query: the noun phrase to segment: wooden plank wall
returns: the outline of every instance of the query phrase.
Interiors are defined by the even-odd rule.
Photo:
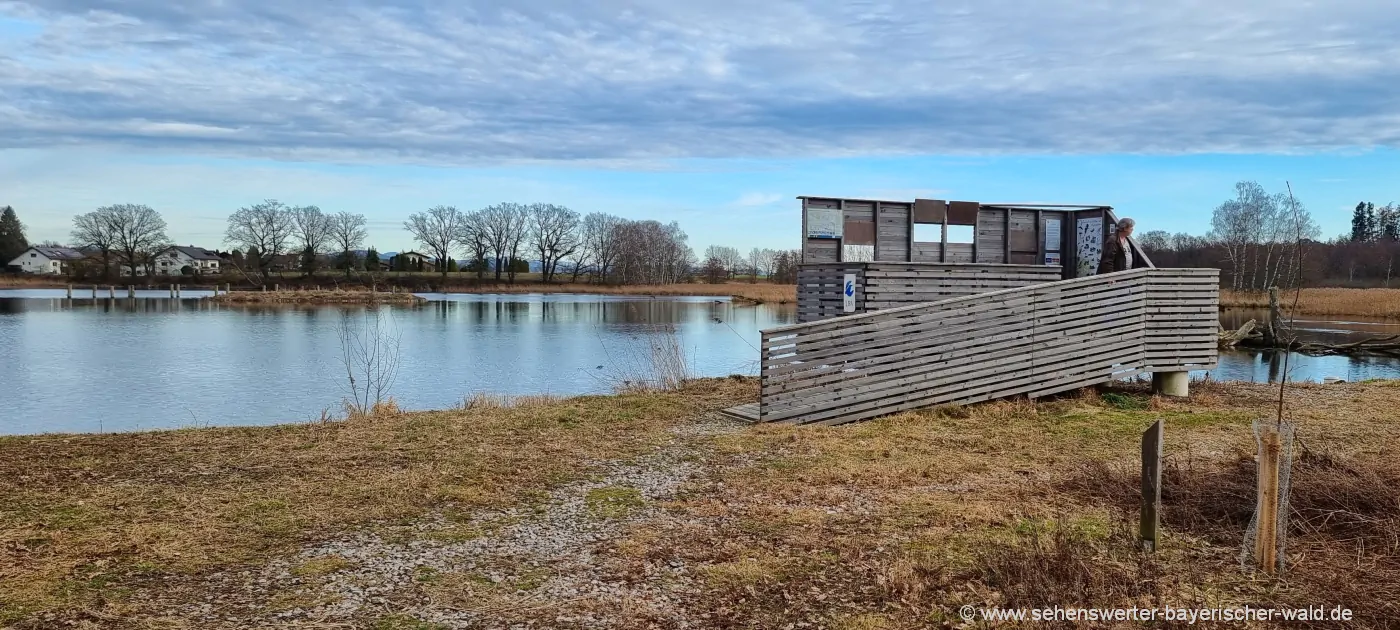
[[[1062,272],[1059,266],[874,262],[802,265],[798,273],[798,322],[809,322],[844,315],[841,293],[844,273],[856,273],[856,313],[942,300],[953,297],[1060,280]]]
[[[799,423],[839,424],[944,403],[964,404],[1015,395],[1042,396],[1151,371],[1207,370],[1215,365],[1219,273],[1215,270],[1138,269],[1118,273],[1058,281],[783,327],[763,331],[760,420]]]

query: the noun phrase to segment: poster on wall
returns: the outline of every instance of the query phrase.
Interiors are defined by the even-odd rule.
[[[807,208],[807,238],[841,238],[843,229],[843,214],[840,208]]]
[[[855,312],[855,284],[856,278],[855,274],[845,274],[843,285],[843,312],[850,313]]]
[[[1083,277],[1095,274],[1102,254],[1103,240],[1103,222],[1102,217],[1092,217],[1088,218],[1080,218],[1077,223],[1076,236],[1077,246],[1076,250],[1077,258],[1076,277]]]
[[[1044,259],[1044,265],[1061,265],[1061,255],[1058,253],[1046,253]]]
[[[1060,251],[1062,241],[1061,232],[1061,223],[1059,219],[1047,218],[1045,221],[1045,226],[1044,230],[1045,236],[1045,244],[1044,249],[1048,251]]]

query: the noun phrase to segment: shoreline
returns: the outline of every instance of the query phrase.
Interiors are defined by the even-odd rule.
[[[1400,614],[1389,594],[1400,585],[1386,542],[1400,518],[1400,469],[1387,454],[1400,445],[1400,424],[1383,411],[1400,403],[1400,380],[1290,387],[1288,410],[1310,452],[1295,451],[1291,501],[1298,519],[1342,515],[1290,536],[1290,588],[1280,591],[1239,572],[1238,548],[1252,508],[1252,420],[1271,414],[1276,386],[1231,382],[1195,383],[1189,399],[1155,398],[1145,384],[1112,385],[1034,401],[1000,401],[913,412],[837,428],[753,425],[717,420],[713,411],[756,396],[754,377],[692,380],[677,391],[570,397],[476,398],[454,409],[405,413],[389,406],[373,418],[254,427],[216,427],[115,434],[52,434],[0,437],[0,507],[0,539],[0,626],[31,630],[101,617],[123,630],[177,619],[193,627],[249,627],[310,621],[356,627],[455,627],[485,619],[544,627],[560,615],[600,614],[596,627],[636,627],[609,598],[621,587],[649,619],[693,619],[697,628],[778,627],[827,615],[851,585],[898,579],[898,589],[876,590],[838,610],[883,622],[860,627],[913,627],[933,611],[956,615],[960,594],[938,587],[950,578],[1008,598],[1030,584],[1094,598],[1067,602],[1111,607],[1130,604],[1138,594],[1118,589],[1149,569],[1168,603],[1203,594],[1223,602],[1280,605],[1339,598],[1366,620]],[[1157,419],[1165,420],[1169,462],[1174,493],[1164,498],[1171,525],[1149,567],[1126,531],[1137,526],[1139,434]],[[891,606],[914,588],[925,594],[917,610]],[[1053,556],[1091,573],[1059,579]],[[559,552],[586,541],[598,544],[581,557]],[[384,585],[383,595],[366,596],[365,582]],[[783,598],[788,586],[813,597]],[[1336,593],[1338,570],[1352,578]],[[1054,538],[1058,522],[1074,539]]]

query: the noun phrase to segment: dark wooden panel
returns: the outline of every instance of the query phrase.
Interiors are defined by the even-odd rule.
[[[939,200],[916,199],[914,209],[914,223],[942,223],[947,217],[947,205],[945,201]]]
[[[872,221],[854,221],[848,220],[844,223],[842,240],[844,245],[869,245],[873,246],[875,243],[875,228],[876,224]]]
[[[979,202],[957,201],[953,201],[948,204],[947,216],[948,218],[947,222],[952,225],[976,225],[980,206]]]

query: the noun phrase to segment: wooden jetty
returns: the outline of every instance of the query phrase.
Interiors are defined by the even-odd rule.
[[[753,421],[834,425],[939,404],[963,404],[1013,396],[1042,396],[1146,373],[1168,393],[1184,393],[1186,371],[1213,368],[1217,359],[1218,269],[1158,269],[1134,243],[1136,269],[1101,275],[1095,273],[1102,246],[1111,236],[1117,218],[1107,206],[1035,206],[932,201],[896,202],[803,197],[803,263],[799,271],[799,323],[762,331],[760,401],[724,410],[730,416]],[[915,240],[913,227],[924,221],[937,224],[938,243]],[[974,226],[973,244],[948,241],[949,225]]]

